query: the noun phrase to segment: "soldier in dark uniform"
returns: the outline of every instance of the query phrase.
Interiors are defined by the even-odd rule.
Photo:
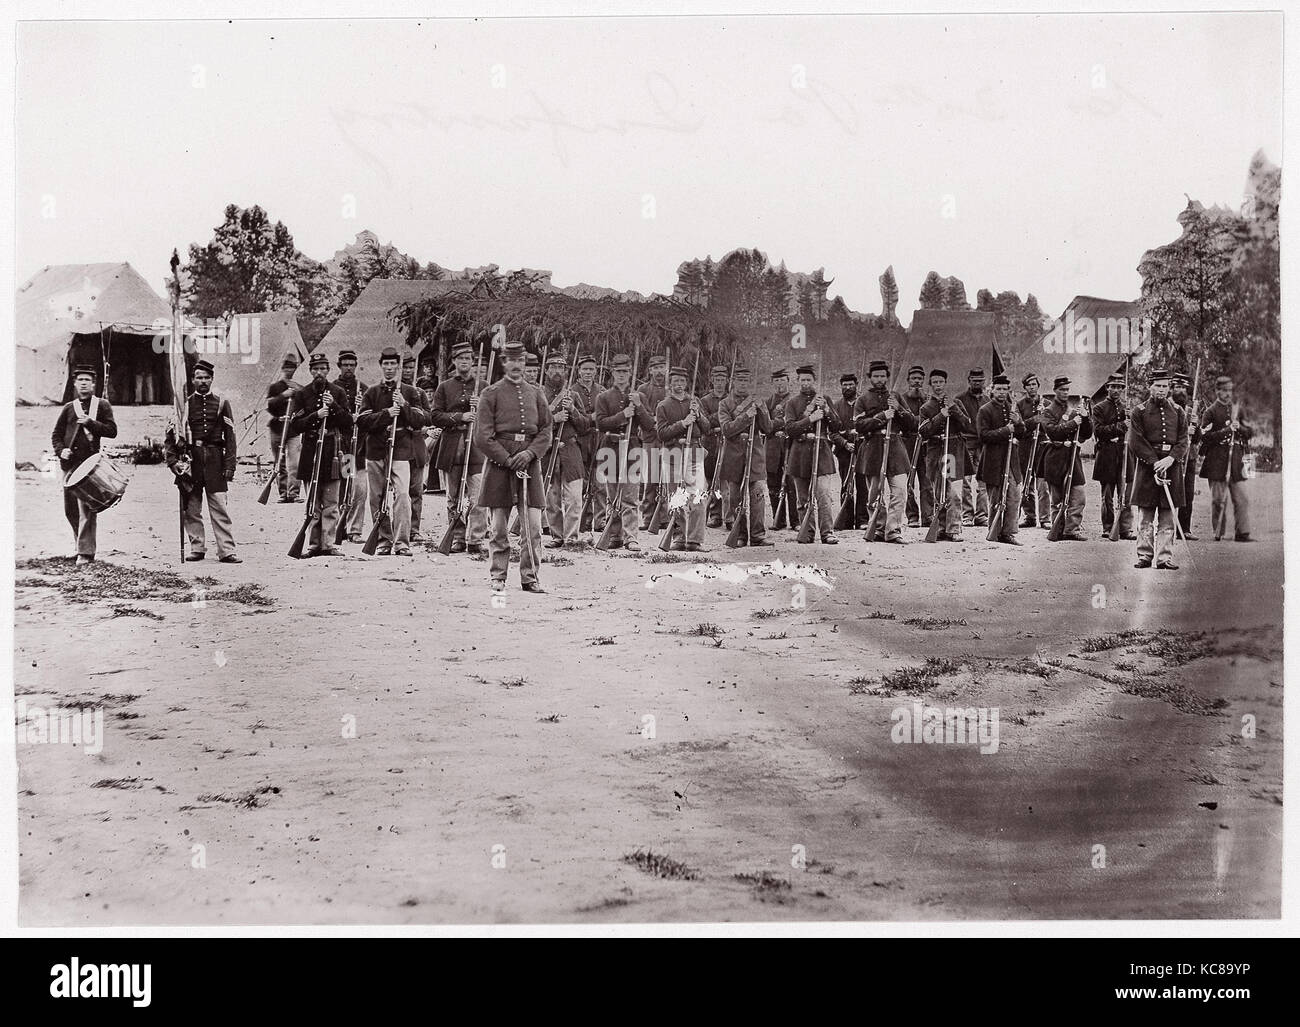
[[[100,438],[117,438],[118,431],[112,408],[106,400],[93,394],[97,377],[95,369],[88,365],[78,365],[73,372],[74,399],[62,408],[52,432],[51,449],[59,455],[61,468],[65,473],[73,470],[92,455],[100,451]],[[65,487],[63,493],[65,516],[73,531],[77,552],[76,565],[88,564],[95,559],[97,544],[97,512],[80,500],[74,491]]]
[[[1191,530],[1192,511],[1196,490],[1197,466],[1202,434],[1200,425],[1190,399],[1191,382],[1186,374],[1175,372],[1172,376],[1170,399],[1185,410],[1188,420],[1189,450],[1178,473],[1182,474],[1184,481],[1184,503],[1179,507],[1178,518],[1183,537],[1191,542],[1199,539]]]
[[[578,543],[582,502],[582,489],[587,470],[581,443],[591,425],[591,418],[579,393],[567,387],[566,361],[563,355],[549,357],[543,389],[552,420],[553,440],[552,451],[548,451],[542,463],[543,472],[555,467],[546,498],[548,523],[551,527],[551,539],[546,544],[546,548],[557,548]]]
[[[445,474],[448,520],[454,520],[461,498],[462,488],[469,504],[468,529],[462,521],[453,533],[452,552],[480,553],[487,530],[487,511],[477,504],[483,466],[483,455],[474,447],[473,432],[474,411],[478,402],[475,392],[476,381],[473,354],[468,344],[459,343],[452,350],[453,375],[440,383],[435,392],[429,417],[432,424],[443,430],[436,455],[436,466]],[[462,484],[467,444],[469,448],[468,479]]]
[[[714,365],[711,374],[711,391],[700,398],[700,403],[705,420],[702,440],[706,450],[705,471],[710,487],[715,482],[717,462],[721,454],[723,443],[717,412],[721,401],[727,396],[729,371],[727,365]],[[707,527],[722,527],[723,519],[723,499],[711,493],[708,498]]]
[[[434,458],[442,432],[440,428],[434,426],[431,421],[424,428],[426,457],[424,494],[440,494],[444,491],[441,484],[441,473],[434,464]],[[414,384],[424,397],[426,411],[431,412],[433,400],[437,389],[438,381],[434,365],[431,361],[422,361]]]
[[[948,373],[942,369],[932,369],[928,378],[932,395],[921,407],[919,433],[925,441],[927,469],[934,488],[937,503],[942,498],[942,504],[935,515],[944,519],[944,529],[938,537],[940,541],[962,542],[962,495],[961,484],[965,476],[966,447],[963,438],[973,430],[968,421],[965,407],[946,395]]]
[[[1040,416],[1043,434],[1047,440],[1047,451],[1044,457],[1043,472],[1051,490],[1052,514],[1064,504],[1065,518],[1063,540],[1086,541],[1081,529],[1085,502],[1085,476],[1079,444],[1092,436],[1092,421],[1085,411],[1070,407],[1069,400],[1071,381],[1066,375],[1054,378],[1054,397],[1044,408]],[[1070,480],[1069,495],[1064,494],[1066,478]]]
[[[357,424],[365,439],[369,493],[372,521],[379,520],[381,542],[375,554],[410,557],[410,499],[409,476],[412,449],[427,418],[417,390],[399,382],[400,356],[394,347],[386,347],[380,354],[379,362],[383,380],[365,392]],[[388,480],[383,477],[389,450],[389,431],[395,420],[397,427],[393,442],[393,458]],[[380,518],[385,493],[391,493],[390,511]]]
[[[925,462],[918,447],[919,435],[915,429],[902,434],[901,439],[909,455],[909,478],[913,473],[913,457],[915,453],[914,478],[914,488],[908,488],[906,498],[906,514],[909,527],[928,527],[933,509],[934,497]],[[924,394],[925,370],[919,364],[909,368],[907,375],[907,389],[899,397],[904,407],[919,424],[919,413],[927,398]]]
[[[975,427],[979,408],[987,401],[983,391],[986,378],[983,368],[973,368],[968,375],[968,389],[955,397],[955,401],[964,407],[970,431],[964,436],[965,452],[965,477],[962,485],[963,525],[986,526],[988,522],[989,506],[986,484],[978,480],[977,473],[980,461],[980,446]]]
[[[1121,373],[1112,373],[1107,383],[1107,397],[1093,407],[1092,416],[1096,444],[1092,479],[1102,484],[1102,505],[1101,514],[1103,534],[1108,540],[1118,505],[1120,520],[1120,538],[1127,540],[1135,539],[1132,524],[1133,518],[1129,496],[1117,496],[1118,487],[1124,483],[1130,493],[1133,479],[1133,458],[1127,447],[1128,415],[1124,405],[1125,376]]]
[[[867,476],[862,470],[857,459],[860,442],[860,434],[856,427],[854,416],[855,406],[858,400],[858,376],[850,371],[840,375],[841,396],[831,402],[831,408],[843,429],[835,434],[831,440],[841,484],[841,501],[847,501],[848,491],[848,475],[852,473],[855,499],[854,518],[851,527],[858,527],[868,508],[868,495]]]
[[[1133,411],[1128,432],[1128,447],[1136,458],[1132,497],[1141,514],[1137,548],[1138,562],[1134,565],[1140,569],[1151,567],[1154,558],[1156,569],[1178,569],[1171,559],[1176,509],[1182,504],[1183,480],[1177,472],[1178,462],[1186,457],[1188,445],[1187,417],[1183,409],[1168,399],[1170,376],[1165,370],[1154,369],[1149,372],[1149,394],[1147,400]],[[1157,512],[1159,527],[1154,529]]]
[[[190,445],[192,486],[186,496],[185,527],[190,543],[189,562],[205,559],[206,547],[202,510],[205,494],[219,560],[224,563],[242,563],[241,558],[236,554],[233,529],[226,502],[228,482],[234,478],[237,456],[233,414],[229,402],[211,391],[213,379],[213,364],[201,358],[192,371],[193,392],[187,397],[187,417]],[[175,474],[177,462],[184,454],[178,445],[169,445],[166,457],[168,466]]]
[[[411,541],[419,541],[421,537],[420,529],[425,479],[429,461],[429,453],[427,432],[429,413],[428,398],[422,388],[416,387],[415,382],[416,361],[413,354],[403,356],[401,380],[403,384],[410,387],[417,398],[415,402],[424,413],[424,428],[413,437],[411,447],[409,497],[411,512]]]
[[[657,435],[653,430],[642,435],[646,450],[646,465],[649,470],[641,502],[641,530],[647,530],[659,499],[659,490],[661,459],[661,449]],[[638,388],[644,407],[653,414],[667,394],[667,359],[661,355],[651,356],[648,364],[649,380]]]
[[[1040,384],[1038,377],[1031,372],[1024,376],[1022,383],[1025,393],[1016,403],[1017,410],[1026,425],[1026,440],[1019,448],[1019,459],[1023,481],[1028,481],[1032,475],[1032,487],[1023,490],[1022,503],[1024,517],[1019,527],[1049,527],[1051,503],[1049,487],[1042,473],[1043,460],[1046,452],[1046,437],[1042,435],[1040,418],[1043,402],[1039,392]],[[1031,456],[1034,462],[1032,473],[1029,467]]]
[[[897,395],[888,391],[888,366],[884,360],[872,360],[869,370],[870,388],[857,400],[854,411],[855,423],[864,440],[858,455],[857,469],[868,482],[870,508],[887,500],[879,493],[887,486],[888,494],[885,516],[877,519],[876,536],[865,540],[905,545],[902,532],[905,516],[905,495],[910,455],[902,439],[904,433],[917,430],[916,420]],[[887,434],[889,438],[889,451],[886,457],[884,445]],[[885,471],[886,483],[881,480],[881,468]]]
[[[585,411],[590,415],[594,415],[596,400],[602,388],[597,380],[598,362],[593,356],[584,356],[579,363],[578,377],[573,390],[581,399]],[[592,530],[603,530],[605,514],[605,493],[603,488],[592,488],[589,494],[583,495],[581,530],[584,541],[590,544]],[[584,467],[584,488],[588,487],[587,480],[599,446],[600,433],[595,427],[594,416],[589,416],[590,426],[582,436],[580,442]]]
[[[773,529],[785,529],[788,519],[798,524],[797,518],[788,518],[787,513],[795,508],[796,488],[786,472],[787,453],[789,444],[784,428],[785,406],[789,396],[789,377],[786,369],[782,368],[770,374],[774,392],[766,401],[772,429],[766,439],[765,460],[768,490],[774,516]]]
[[[1249,506],[1243,485],[1245,478],[1243,461],[1246,445],[1254,430],[1240,420],[1239,406],[1233,402],[1234,383],[1230,376],[1223,374],[1216,379],[1216,401],[1206,409],[1201,418],[1204,459],[1199,476],[1210,482],[1214,535],[1216,542],[1226,533],[1227,517],[1226,505],[1230,495],[1233,509],[1235,542],[1250,542]]]
[[[300,499],[299,480],[294,476],[299,462],[299,442],[291,439],[287,444],[288,451],[280,463],[280,449],[285,417],[289,410],[293,392],[302,387],[292,380],[298,365],[298,359],[291,352],[283,357],[280,379],[267,387],[266,409],[269,415],[268,432],[280,499],[281,503],[294,503]]]
[[[641,394],[631,387],[632,358],[625,354],[618,354],[610,360],[614,383],[597,398],[596,424],[603,434],[603,449],[610,454],[620,454],[629,421],[631,425],[626,448],[626,465],[620,456],[615,467],[609,467],[610,461],[602,461],[599,453],[596,486],[607,489],[608,516],[620,522],[610,530],[610,549],[625,546],[631,552],[639,552],[638,531],[641,522],[637,500],[638,488],[637,475],[645,473],[644,450],[640,440],[654,425],[654,414],[645,407]]]
[[[841,427],[826,396],[818,393],[815,366],[805,365],[797,369],[800,390],[786,402],[784,425],[791,442],[787,468],[795,483],[799,502],[800,520],[793,522],[795,527],[799,527],[803,512],[815,495],[818,521],[814,526],[814,533],[820,532],[821,542],[832,545],[839,544],[833,530],[838,511],[838,492],[839,480],[830,439]]]
[[[510,513],[521,504],[527,509],[527,522],[521,533],[520,575],[523,591],[538,593],[545,591],[539,582],[541,513],[546,499],[543,495],[541,457],[550,447],[553,438],[550,411],[542,390],[524,380],[525,352],[522,343],[507,342],[502,351],[505,376],[482,391],[475,421],[475,442],[489,460],[483,478],[481,503],[490,510],[490,532],[488,541],[492,589],[497,592],[505,588],[510,554],[508,531]],[[519,477],[520,471],[528,474],[526,487]]]
[[[996,541],[1011,545],[1021,545],[1016,538],[1018,526],[1018,511],[1023,480],[1020,463],[1014,451],[1025,435],[1026,426],[1019,412],[1011,403],[1009,377],[1004,374],[994,375],[991,400],[981,407],[977,416],[977,431],[982,445],[982,456],[978,474],[990,497],[990,517],[1005,488],[1005,504],[1003,508],[1000,534]],[[1010,458],[1008,480],[1004,482],[1004,470],[1008,469],[1008,447],[1012,447]]]
[[[290,436],[301,438],[301,453],[297,476],[310,486],[322,429],[324,436],[318,473],[315,512],[307,537],[306,556],[333,556],[341,552],[334,546],[339,516],[338,500],[342,479],[342,441],[353,426],[354,420],[344,389],[328,382],[329,360],[323,353],[317,352],[310,357],[309,366],[312,380],[294,394],[291,409]]]
[[[746,368],[738,367],[733,371],[733,391],[719,406],[719,419],[722,433],[728,444],[721,472],[721,479],[727,492],[728,506],[734,518],[740,516],[747,488],[750,513],[747,528],[749,546],[772,546],[766,539],[766,505],[768,501],[766,482],[766,436],[772,426],[766,406],[757,396],[750,393],[751,372]]]
[[[345,541],[360,543],[365,520],[365,510],[368,500],[364,445],[360,441],[355,422],[342,435],[341,440],[345,477],[351,477],[351,508],[346,512]],[[345,349],[338,353],[339,374],[334,383],[343,390],[347,408],[355,419],[367,387],[356,377],[357,360],[356,351]]]
[[[665,458],[670,470],[666,485],[670,498],[670,545],[677,550],[701,551],[703,547],[708,482],[704,478],[703,459],[704,451],[699,442],[699,431],[704,422],[699,399],[687,394],[687,373],[684,367],[675,366],[669,370],[669,394],[658,406],[655,413],[656,431],[666,450]],[[685,448],[688,433],[691,437],[689,451]]]

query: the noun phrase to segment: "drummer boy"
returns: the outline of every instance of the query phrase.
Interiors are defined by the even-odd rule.
[[[93,455],[100,452],[100,438],[116,438],[118,431],[111,406],[105,399],[94,395],[96,372],[92,366],[78,365],[73,372],[74,399],[61,410],[52,433],[52,449],[59,453],[62,468],[66,472],[72,471]],[[64,487],[64,513],[73,530],[77,550],[76,563],[80,565],[93,562],[96,551],[96,512],[80,500],[74,491]]]

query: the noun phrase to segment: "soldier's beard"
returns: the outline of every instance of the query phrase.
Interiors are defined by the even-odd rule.
[[[196,393],[205,394],[209,392],[211,387],[211,382],[202,382],[202,383],[196,382],[194,386]]]

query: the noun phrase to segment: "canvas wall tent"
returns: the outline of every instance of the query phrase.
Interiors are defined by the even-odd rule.
[[[1138,301],[1116,301],[1087,296],[1076,296],[1063,312],[1056,329],[1051,329],[1011,357],[1008,368],[1017,389],[1024,375],[1032,371],[1039,376],[1043,393],[1051,392],[1054,378],[1063,375],[1072,379],[1071,396],[1095,398],[1103,392],[1107,378],[1113,372],[1123,370],[1126,345],[1135,351],[1134,359],[1141,361],[1139,343],[1141,336],[1137,329],[1141,310]],[[1096,352],[1046,352],[1072,331],[1082,338],[1085,330],[1091,333]],[[1143,347],[1150,344],[1142,340]]]
[[[988,312],[918,309],[914,313],[902,359],[890,369],[897,374],[898,388],[904,387],[907,368],[918,364],[925,368],[927,376],[932,369],[940,368],[948,372],[948,395],[954,395],[965,389],[969,370],[981,367],[989,378],[1002,368],[1002,356],[998,351],[994,315]]]
[[[97,392],[116,404],[171,403],[166,347],[154,347],[155,337],[170,332],[171,308],[127,262],[47,266],[17,289],[15,313],[16,397],[19,404],[57,404],[71,399],[71,366],[86,363],[96,366],[100,382]]]
[[[373,384],[379,378],[378,357],[384,348],[391,346],[404,355],[408,352],[406,333],[398,328],[389,315],[393,308],[399,303],[413,303],[459,291],[469,292],[475,284],[472,280],[441,280],[374,279],[369,283],[339,320],[314,349],[329,356],[332,370],[336,369],[338,352],[343,349],[353,349],[358,355],[358,376],[367,384]]]
[[[213,391],[230,400],[235,418],[238,452],[251,455],[260,450],[270,451],[266,435],[269,416],[265,410],[266,387],[279,378],[284,355],[291,353],[298,359],[299,367],[294,376],[296,382],[305,383],[310,377],[306,363],[308,356],[293,310],[234,315],[221,345],[214,346],[205,341],[200,343],[190,363],[202,356],[214,365]]]

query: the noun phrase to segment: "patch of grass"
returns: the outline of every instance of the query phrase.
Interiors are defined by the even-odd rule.
[[[142,617],[162,622],[165,618],[163,616],[154,612],[143,608],[116,605],[112,607],[114,618],[121,617]]]
[[[522,676],[513,677],[502,679],[499,683],[500,686],[506,688],[518,688],[523,687],[526,683],[526,678]]]
[[[211,803],[216,802],[232,804],[242,808],[250,809],[264,806],[265,804],[261,797],[270,794],[279,794],[280,788],[267,785],[240,795],[232,796],[224,794],[210,794],[200,795],[197,800],[200,803]]]
[[[753,612],[751,615],[752,619],[761,620],[768,619],[786,615],[791,611],[773,608],[771,609],[761,609]]]
[[[733,875],[734,879],[751,885],[753,889],[753,897],[761,901],[775,901],[779,903],[784,903],[793,889],[789,881],[776,875],[766,870],[755,873],[738,873]]]
[[[696,880],[699,873],[682,862],[663,855],[637,849],[633,853],[622,856],[622,862],[633,865],[642,872],[665,879]]]
[[[868,614],[867,619],[872,620],[896,620],[896,614],[891,611],[883,611],[875,610]],[[910,623],[905,621],[904,623]]]
[[[32,572],[41,577],[24,577],[16,583],[21,586],[55,588],[69,601],[86,604],[102,600],[157,600],[179,603],[192,601],[194,582],[174,572],[121,566],[103,561],[96,561],[78,568],[72,557],[30,559],[18,562],[17,569]],[[246,584],[207,594],[208,599],[265,607],[274,605],[274,600],[264,595],[260,584]],[[215,578],[204,578],[199,583],[219,583]]]
[[[783,640],[788,637],[786,630],[779,633],[771,633],[763,638],[765,640]]]
[[[571,558],[561,555],[553,555],[545,558],[543,562],[551,566],[560,567],[572,566],[574,562]]]
[[[127,777],[129,778],[107,779],[101,779],[93,783],[90,787],[97,788],[108,788],[126,790],[138,789],[142,787],[140,783],[140,779],[136,777]]]
[[[723,634],[723,630],[715,624],[706,622],[698,623],[695,627],[680,633],[690,636],[716,638]]]
[[[538,718],[540,723],[559,723],[560,719],[560,716],[557,712],[548,716]]]
[[[875,694],[879,695],[918,694],[934,690],[939,686],[941,677],[958,673],[962,666],[961,662],[943,657],[928,657],[922,665],[906,666],[883,674],[875,688],[868,688],[869,679],[854,679],[850,684],[851,694]]]
[[[902,623],[908,626],[912,626],[925,630],[940,630],[957,626],[968,626],[968,621],[964,618],[955,619],[935,617],[927,615],[922,617],[905,619]]]
[[[1084,640],[1081,646],[1082,651],[1090,653],[1105,651],[1129,645],[1142,639],[1147,633],[1141,630],[1130,629],[1121,632],[1091,637]]]
[[[615,644],[615,638],[612,636],[597,636],[591,640],[591,645],[596,646],[611,646]]]

